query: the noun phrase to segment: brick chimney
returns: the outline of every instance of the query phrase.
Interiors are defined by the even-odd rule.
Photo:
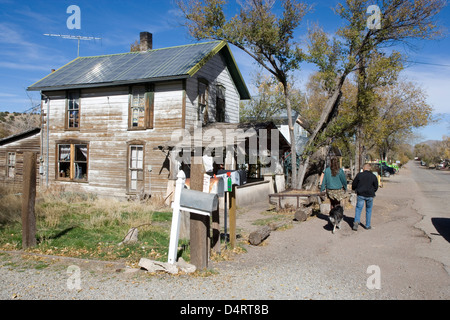
[[[140,49],[141,53],[143,51],[152,50],[152,34],[148,32],[140,32]]]

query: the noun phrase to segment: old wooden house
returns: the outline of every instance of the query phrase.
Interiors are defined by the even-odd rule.
[[[0,184],[4,186],[20,188],[22,184],[24,152],[35,152],[39,159],[40,151],[40,142],[41,136],[40,134],[41,128],[33,128],[24,132],[0,139]],[[39,165],[37,165],[37,172],[39,169]],[[37,174],[38,180],[39,178],[39,174]]]
[[[27,90],[40,91],[42,96],[41,167],[41,184],[45,187],[52,185],[62,186],[71,190],[120,197],[143,194],[166,194],[170,168],[167,164],[167,155],[157,148],[169,141],[175,129],[193,129],[211,122],[239,123],[239,102],[251,97],[227,42],[215,41],[152,50],[150,33],[141,33],[141,51],[92,57],[79,57],[30,86]]]

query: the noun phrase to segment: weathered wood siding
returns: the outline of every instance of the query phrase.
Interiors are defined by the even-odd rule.
[[[24,152],[33,152],[37,153],[37,186],[40,182],[39,168],[40,146],[40,135],[41,134],[37,133],[33,135],[22,139],[16,140],[6,144],[0,146],[0,183],[5,186],[21,187],[23,179],[23,166]],[[16,154],[15,159],[15,172],[14,177],[7,177],[7,169],[8,153],[12,152]]]
[[[198,117],[198,85],[199,79],[205,79],[209,84],[208,88],[209,92],[208,99],[208,113],[210,122],[215,122],[216,106],[216,85],[223,85],[226,90],[225,103],[226,101],[225,118],[226,122],[231,123],[239,123],[239,110],[240,96],[223,58],[219,53],[211,59],[191,78],[187,80],[186,90],[187,94],[186,105],[186,128],[190,129],[199,125],[197,121]]]
[[[125,196],[127,191],[128,157],[128,143],[135,141],[142,141],[144,146],[144,177],[145,193],[166,193],[168,170],[163,168],[165,157],[164,153],[155,149],[164,141],[170,140],[173,129],[181,127],[181,119],[183,88],[182,80],[156,84],[154,91],[154,129],[133,131],[128,129],[129,86],[88,89],[81,90],[80,109],[80,129],[75,131],[65,129],[65,92],[45,92],[50,98],[49,117],[45,116],[44,120],[49,122],[50,132],[48,139],[46,125],[43,130],[44,152],[48,141],[49,146],[48,163],[49,185],[56,184],[62,185],[73,190],[116,196]],[[57,156],[56,143],[70,140],[81,141],[89,144],[88,176],[88,182],[75,182],[59,181],[56,176]],[[47,113],[47,104],[44,100],[42,105],[43,113]],[[150,164],[152,171],[147,171]]]
[[[44,161],[49,164],[44,166],[46,174],[48,173],[49,186],[56,184],[71,190],[97,193],[103,195],[122,197],[127,195],[128,154],[128,143],[135,141],[142,141],[144,145],[144,175],[145,193],[155,195],[166,195],[169,172],[168,160],[163,152],[156,148],[171,139],[172,133],[178,129],[195,127],[197,123],[198,101],[198,78],[205,78],[210,85],[209,106],[215,108],[215,85],[220,84],[226,87],[226,122],[239,122],[239,96],[221,55],[216,55],[192,78],[185,80],[159,82],[154,84],[154,120],[153,129],[141,130],[128,130],[129,86],[82,89],[80,97],[80,130],[65,130],[66,91],[44,92],[50,98],[49,102],[42,101],[43,119],[45,123],[42,133],[43,139]],[[57,143],[71,140],[89,143],[88,182],[70,182],[58,180],[56,171],[57,161]],[[47,123],[50,133],[47,138]],[[210,121],[214,121],[212,112]],[[49,152],[47,157],[47,142]]]

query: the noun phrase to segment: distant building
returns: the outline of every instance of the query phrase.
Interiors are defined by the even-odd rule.
[[[2,139],[0,139],[0,183],[4,186],[12,186],[21,187],[23,179],[23,170],[24,152],[30,151],[37,153],[37,160],[40,156],[40,150],[41,128],[33,128],[22,133],[13,135]],[[39,168],[39,162],[36,167]],[[38,180],[39,178],[39,174],[37,174]]]

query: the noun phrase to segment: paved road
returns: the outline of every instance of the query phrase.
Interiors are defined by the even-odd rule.
[[[449,265],[450,245],[448,235],[449,173],[421,169],[412,162],[398,174],[385,180],[384,187],[377,192],[372,219],[373,230],[361,228],[356,232],[351,229],[355,209],[347,209],[345,221],[335,235],[331,233],[326,216],[320,215],[302,223],[295,223],[291,229],[272,232],[269,238],[259,247],[248,246],[246,253],[235,256],[232,260],[213,263],[209,266],[215,271],[207,277],[191,276],[148,275],[141,271],[134,273],[116,273],[116,265],[98,264],[83,260],[55,261],[50,258],[40,258],[38,262],[50,266],[36,269],[36,259],[27,258],[20,264],[21,254],[0,254],[0,299],[125,299],[202,300],[209,299],[258,300],[349,299],[450,299],[450,286]],[[71,275],[66,272],[68,264],[80,267],[80,290],[67,288]],[[253,207],[238,215],[238,226],[249,225],[248,221],[257,218],[262,209]],[[340,313],[351,310],[335,310]]]
[[[410,162],[411,175],[417,186],[420,191],[415,198],[418,212],[424,216],[422,221],[415,225],[425,231],[431,241],[430,245],[421,247],[421,254],[441,262],[445,265],[447,272],[450,272],[450,178],[450,171],[433,170],[420,166],[418,162]]]

